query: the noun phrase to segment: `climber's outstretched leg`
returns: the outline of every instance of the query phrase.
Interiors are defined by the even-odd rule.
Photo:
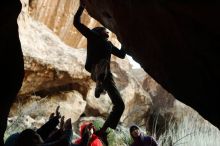
[[[123,113],[125,106],[120,94],[117,88],[116,88],[114,80],[112,79],[112,75],[113,74],[109,73],[104,83],[104,87],[108,94],[113,104],[113,107],[111,112],[104,124],[103,126],[103,130],[105,130],[109,127],[113,129],[115,129],[120,120],[121,116]]]

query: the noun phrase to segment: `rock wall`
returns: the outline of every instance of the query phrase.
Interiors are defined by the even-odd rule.
[[[21,46],[19,38],[18,29],[17,18],[21,10],[21,4],[19,0],[13,0],[15,1],[8,0],[6,1],[2,1],[2,3],[0,7],[0,16],[1,20],[0,29],[0,64],[1,68],[0,77],[1,88],[0,90],[1,94],[0,101],[0,146],[4,145],[3,137],[7,126],[7,119],[10,108],[12,103],[15,99],[18,92],[21,86],[24,74],[24,66],[22,53]]]
[[[109,29],[116,33],[121,43],[127,47],[127,51],[136,61],[140,63],[144,70],[166,89],[181,101],[197,110],[201,115],[218,127],[220,127],[220,118],[216,111],[216,107],[218,107],[218,103],[217,101],[219,97],[218,90],[218,85],[220,81],[219,72],[218,68],[220,63],[218,50],[220,46],[219,42],[220,34],[218,17],[220,13],[220,3],[216,1],[209,2],[189,1],[191,2],[173,1],[135,1],[131,0],[125,1],[120,0],[118,1],[105,0],[101,1],[97,0],[88,0],[86,4],[86,8],[90,15],[96,19]]]

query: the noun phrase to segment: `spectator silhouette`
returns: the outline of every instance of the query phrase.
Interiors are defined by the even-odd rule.
[[[62,134],[54,140],[55,139],[47,140],[44,141],[41,135],[35,131],[31,129],[27,129],[21,132],[18,137],[16,141],[16,146],[62,146],[67,146],[71,145],[72,138],[72,134],[71,119],[67,119],[65,123],[65,128]],[[48,132],[47,130],[46,132]]]
[[[124,59],[126,54],[123,48],[121,49],[116,48],[108,39],[109,36],[108,33],[104,27],[97,27],[91,30],[86,25],[82,24],[80,18],[85,7],[85,3],[81,0],[80,5],[74,17],[74,23],[73,21],[74,26],[78,29],[79,32],[87,38],[87,56],[85,65],[85,69],[89,72],[91,73],[91,77],[96,83],[95,95],[97,98],[106,90],[113,104],[113,107],[111,112],[97,136],[101,136],[103,132],[105,132],[108,127],[115,129],[117,125],[124,110],[125,106],[120,94],[115,85],[110,68],[110,64],[111,54],[123,59],[123,57]]]
[[[149,136],[144,136],[144,134],[137,125],[132,125],[130,128],[130,134],[133,140],[133,144],[132,142],[131,146],[158,146],[157,142],[155,141],[153,137]]]
[[[70,118],[65,121],[67,122],[64,122],[64,117],[63,115],[62,119],[59,110],[59,105],[56,110],[56,116],[53,112],[51,115],[48,122],[47,122],[37,130],[35,131],[31,129],[26,129],[21,132],[22,133],[17,133],[13,134],[7,138],[6,143],[5,141],[5,146],[62,146],[67,146],[71,145],[72,137],[73,137],[72,130],[71,120]],[[55,128],[57,127],[59,123],[60,123],[60,128],[60,129]],[[61,118],[61,122],[58,121]]]

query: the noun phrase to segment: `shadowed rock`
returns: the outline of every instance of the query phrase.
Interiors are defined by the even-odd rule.
[[[20,12],[21,8],[21,4],[19,0],[9,0],[2,2],[2,3],[0,7],[0,16],[1,20],[0,29],[0,67],[1,65],[0,80],[1,86],[0,91],[1,95],[0,100],[0,146],[3,146],[3,138],[7,123],[7,118],[11,105],[17,94],[21,86],[24,74],[24,70],[23,59],[20,42],[18,32],[17,18]]]
[[[136,1],[131,0],[125,1],[120,0],[118,1],[105,0],[101,1],[97,0],[88,0],[86,7],[90,15],[99,21],[109,29],[116,33],[121,43],[128,47],[127,51],[136,61],[140,63],[144,70],[166,89],[178,99],[196,110],[206,119],[219,128],[220,128],[220,116],[217,110],[218,104],[217,99],[220,98],[218,89],[220,80],[219,74],[220,58],[219,50],[220,46],[220,22],[217,20],[220,13],[220,3],[216,1],[203,2],[197,1],[153,1],[146,1],[142,0]]]

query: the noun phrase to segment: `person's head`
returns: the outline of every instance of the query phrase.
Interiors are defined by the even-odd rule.
[[[136,125],[132,125],[130,128],[130,134],[132,138],[136,138],[140,136],[141,132],[139,127]]]
[[[95,131],[95,128],[93,124],[89,122],[87,124],[87,122],[83,124],[82,124],[80,128],[81,134],[81,136],[85,134],[87,132],[89,132],[89,135],[92,136],[92,135]]]
[[[16,146],[34,146],[40,144],[44,143],[43,142],[42,138],[41,137],[38,133],[31,129],[27,129],[25,130],[20,133],[16,143]]]
[[[105,27],[96,27],[92,29],[94,31],[99,34],[99,35],[105,39],[108,39],[109,38],[109,34],[107,33],[109,33]]]

